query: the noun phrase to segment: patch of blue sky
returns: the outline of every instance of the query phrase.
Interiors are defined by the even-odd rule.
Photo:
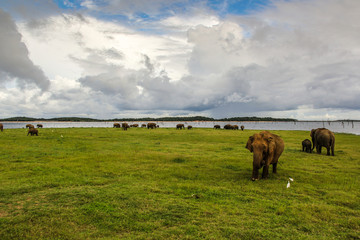
[[[209,0],[207,1],[207,5],[212,9],[219,14],[219,16],[223,17],[230,14],[233,15],[247,15],[257,11],[259,11],[265,8],[270,6],[272,1],[270,0]]]

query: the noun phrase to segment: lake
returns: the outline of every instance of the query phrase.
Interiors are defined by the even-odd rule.
[[[313,129],[324,127],[334,132],[343,133],[348,133],[360,135],[360,121],[335,121],[308,121],[286,122],[275,121],[271,122],[265,121],[243,121],[245,122],[231,121],[224,122],[220,121],[206,121],[172,122],[162,121],[160,122],[155,122],[162,128],[175,128],[178,123],[182,123],[186,126],[191,125],[195,128],[213,128],[214,125],[219,124],[222,129],[225,124],[235,124],[239,126],[244,125],[245,129],[260,130],[302,130],[309,131]],[[79,128],[83,127],[87,128],[92,127],[97,127],[112,128],[114,123],[115,122],[58,122],[48,121],[42,122],[2,122],[4,126],[4,129],[25,128],[26,124],[30,123],[36,126],[36,124],[43,124],[44,128]],[[135,122],[127,122],[129,125],[137,123],[138,125],[149,123],[145,121],[137,121]]]

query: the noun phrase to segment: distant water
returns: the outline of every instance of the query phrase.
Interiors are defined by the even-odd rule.
[[[343,133],[348,133],[360,135],[360,122],[344,121],[345,122],[318,121],[314,122],[310,121],[286,122],[279,122],[275,121],[271,122],[255,121],[238,122],[234,121],[229,122],[209,121],[175,122],[167,122],[155,122],[162,128],[175,128],[178,123],[182,123],[186,125],[191,125],[195,128],[213,128],[214,125],[219,124],[222,129],[225,124],[235,124],[239,126],[244,125],[245,129],[260,130],[302,130],[309,131],[313,129],[324,127],[334,132]],[[4,129],[25,128],[26,124],[30,123],[35,126],[38,124],[42,124],[44,128],[89,128],[93,127],[100,128],[112,128],[114,123],[115,122],[2,122],[4,126]],[[148,122],[137,121],[139,122],[127,122],[132,125],[136,123],[140,125]]]

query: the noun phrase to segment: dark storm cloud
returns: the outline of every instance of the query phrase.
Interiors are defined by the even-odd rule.
[[[34,65],[30,59],[28,50],[25,44],[21,41],[22,35],[18,32],[17,28],[10,15],[0,9],[0,71],[4,74],[11,78],[17,79],[18,83],[24,88],[27,84],[34,84],[43,90],[48,89],[50,82],[39,67]]]

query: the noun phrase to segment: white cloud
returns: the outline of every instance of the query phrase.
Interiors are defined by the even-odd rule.
[[[8,84],[10,68],[0,74],[0,81],[5,82],[0,91],[10,90],[6,98],[0,98],[1,103],[15,104],[18,98],[24,116],[29,110],[25,103],[37,101],[41,106],[37,110],[43,114],[58,115],[81,114],[100,118],[118,116],[119,111],[128,114],[151,115],[182,114],[198,112],[216,117],[253,115],[279,117],[293,117],[301,119],[341,118],[360,118],[360,106],[357,98],[360,94],[360,46],[358,42],[360,38],[360,15],[360,2],[354,1],[321,0],[309,1],[298,0],[286,1],[273,1],[273,7],[244,16],[230,16],[221,18],[200,3],[188,13],[167,9],[166,14],[160,15],[160,8],[171,6],[180,1],[172,1],[165,5],[163,1],[109,1],[102,6],[89,0],[81,3],[89,12],[57,14],[38,19],[18,21],[18,38],[22,36],[22,58],[26,56],[32,67],[43,71],[43,82],[27,73],[27,82],[40,86],[50,78],[51,85],[47,92],[37,98],[38,89],[28,90],[25,97],[16,98],[18,87]],[[128,10],[132,18],[130,22],[96,18],[102,11],[116,13],[117,9]],[[150,14],[151,21],[136,16],[140,11]],[[12,26],[10,21],[2,26]],[[8,115],[13,115],[9,108]]]

